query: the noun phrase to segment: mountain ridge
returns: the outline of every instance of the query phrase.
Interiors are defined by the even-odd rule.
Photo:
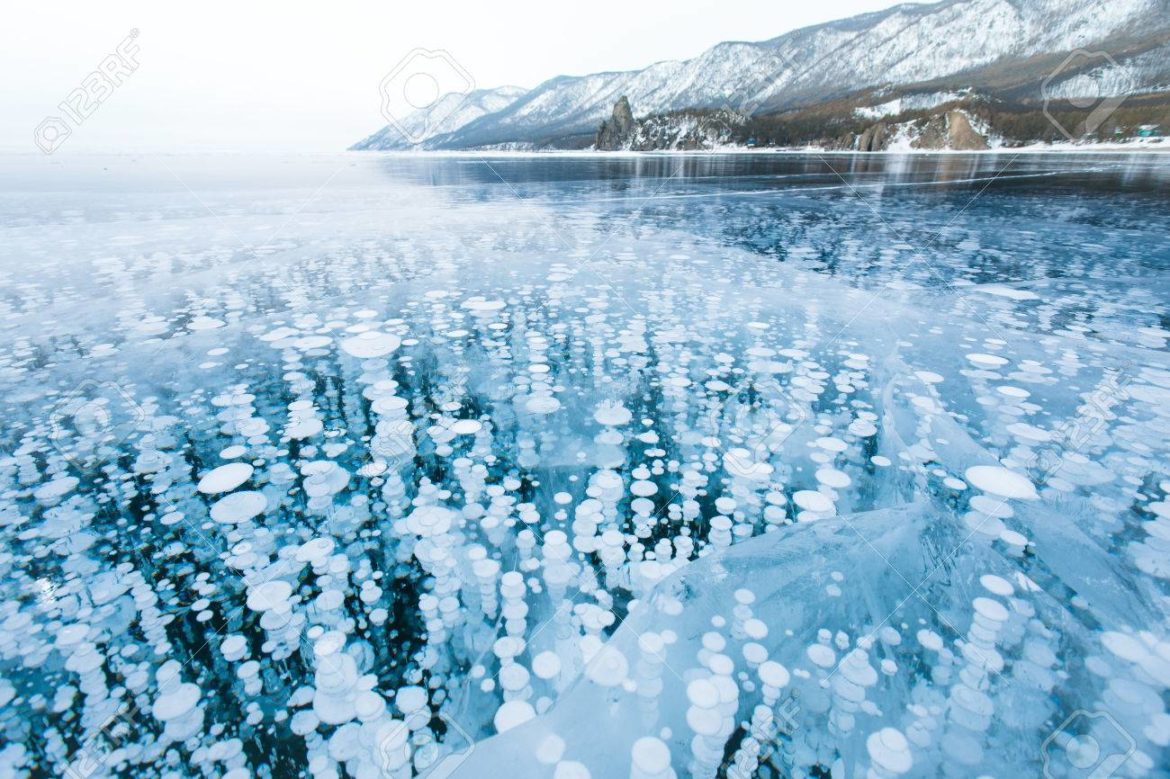
[[[466,149],[522,144],[531,148],[578,148],[587,146],[622,94],[645,116],[691,109],[728,109],[748,116],[772,114],[823,103],[852,94],[938,82],[970,86],[1021,66],[1029,75],[1014,88],[1039,92],[1040,82],[1047,74],[1032,72],[1035,61],[1061,64],[1061,56],[1081,48],[1098,48],[1111,42],[1148,41],[1170,29],[1170,0],[943,0],[932,4],[902,3],[894,7],[798,29],[759,42],[721,41],[691,59],[659,61],[639,70],[613,71],[550,78],[496,110],[482,112],[463,123],[406,144],[384,137],[385,144],[362,142],[360,148]],[[1139,90],[1170,84],[1170,39],[1159,39],[1142,51],[1154,51],[1153,64],[1132,68]],[[1120,60],[1101,59],[1107,70],[1125,71],[1130,58],[1116,42]]]

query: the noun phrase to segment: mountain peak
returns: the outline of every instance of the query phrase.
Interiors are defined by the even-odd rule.
[[[690,60],[657,62],[641,70],[555,77],[522,94],[493,94],[490,100],[466,95],[467,110],[451,112],[440,106],[444,121],[432,122],[425,111],[406,119],[427,128],[424,141],[410,145],[386,146],[385,129],[354,148],[470,148],[509,144],[582,148],[599,141],[599,125],[618,126],[618,107],[634,105],[647,116],[695,109],[728,109],[745,117],[822,104],[867,90],[901,90],[914,85],[937,84],[935,92],[974,87],[989,92],[1012,89],[1040,100],[1042,86],[1068,90],[1079,88],[1075,79],[1091,72],[1099,83],[1135,85],[1137,90],[1170,86],[1170,0],[946,0],[930,4],[910,4],[792,31],[760,43],[722,42]],[[1080,49],[1097,56],[1099,63],[1061,64],[1068,55]]]

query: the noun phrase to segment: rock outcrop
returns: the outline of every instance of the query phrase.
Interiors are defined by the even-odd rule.
[[[653,115],[635,119],[628,99],[624,95],[615,104],[611,118],[603,122],[597,131],[593,149],[602,151],[706,150],[734,144],[742,134],[746,117],[726,109],[692,109]]]
[[[881,121],[869,127],[856,137],[856,142],[846,147],[865,152],[884,151],[893,149],[906,148],[925,150],[983,150],[989,148],[988,139],[973,126],[967,114],[960,110],[951,110],[946,113],[891,125]]]
[[[989,148],[988,140],[973,127],[967,115],[963,111],[953,110],[948,113],[946,118],[947,124],[947,148],[959,150],[981,150]]]
[[[629,149],[634,139],[637,128],[637,124],[627,97],[623,94],[615,104],[610,120],[603,121],[597,132],[595,140],[595,149],[600,150],[622,150]]]
[[[890,136],[889,129],[885,123],[878,123],[865,130],[858,139],[857,146],[857,150],[866,152],[877,151],[881,151],[886,149]]]

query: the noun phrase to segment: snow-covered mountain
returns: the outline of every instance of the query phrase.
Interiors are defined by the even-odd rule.
[[[491,89],[479,89],[466,94],[452,93],[445,95],[429,107],[406,115],[395,124],[390,124],[353,146],[353,150],[406,149],[421,145],[430,138],[451,133],[477,119],[505,108],[526,92],[525,88],[514,86],[504,86]]]
[[[690,60],[658,62],[642,70],[555,77],[491,112],[479,112],[469,121],[428,135],[421,145],[427,148],[464,148],[513,143],[572,145],[590,137],[623,94],[641,115],[695,108],[728,108],[747,114],[778,110],[825,101],[865,89],[902,86],[954,77],[977,83],[984,69],[1002,80],[1005,73],[1028,72],[1035,86],[1068,52],[1083,49],[1107,51],[1125,72],[1125,86],[1134,88],[1134,78],[1160,78],[1169,68],[1152,66],[1146,60],[1165,63],[1167,40],[1152,38],[1170,29],[1170,0],[945,0],[930,4],[902,4],[889,9],[802,29],[759,43],[729,42],[719,44]],[[1056,89],[1102,63],[1075,63],[1049,86]],[[361,148],[395,148],[369,141]],[[1042,74],[1033,73],[1039,59],[1046,64]],[[1125,59],[1146,57],[1132,68]]]

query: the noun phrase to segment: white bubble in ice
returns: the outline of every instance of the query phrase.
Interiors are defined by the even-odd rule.
[[[904,735],[898,729],[886,727],[870,735],[865,743],[871,760],[889,775],[899,775],[908,772],[913,764],[912,756],[909,745]]]
[[[560,673],[562,664],[560,658],[555,652],[549,651],[545,651],[538,654],[533,658],[532,665],[533,671],[538,678],[545,679],[551,679],[555,677]]]
[[[719,689],[710,681],[706,679],[697,679],[689,683],[686,689],[687,697],[691,704],[700,708],[707,709],[713,708],[719,704]]]
[[[161,695],[154,703],[151,710],[154,717],[160,721],[167,722],[181,717],[194,709],[201,695],[201,690],[197,685],[189,683],[180,683],[176,685],[171,685],[169,691]]]
[[[222,524],[231,524],[248,521],[263,513],[267,507],[267,499],[263,493],[256,491],[241,491],[226,495],[213,504],[210,510],[210,515],[215,522]]]
[[[637,739],[634,743],[631,752],[631,760],[634,767],[641,771],[641,776],[659,776],[669,769],[671,764],[671,755],[668,746],[661,740],[651,735]]]
[[[819,513],[834,511],[834,505],[832,500],[820,492],[811,490],[801,490],[794,493],[792,497],[794,503],[803,510]]]
[[[1024,476],[1001,466],[973,466],[966,470],[964,476],[969,483],[986,492],[1005,498],[1010,498],[1031,500],[1038,498],[1034,484]]]
[[[433,505],[424,505],[414,510],[406,519],[406,525],[410,532],[423,537],[429,537],[441,535],[447,532],[458,518],[458,514],[452,510],[441,506]]]
[[[367,359],[383,357],[397,350],[401,344],[400,339],[395,335],[374,330],[368,330],[346,339],[341,342],[341,347],[346,353],[358,358]]]
[[[777,662],[769,660],[761,663],[758,671],[761,681],[766,685],[777,688],[783,688],[789,683],[790,675],[787,669],[781,664]]]
[[[971,353],[967,355],[967,359],[973,363],[982,367],[1001,367],[1008,364],[1008,360],[1000,356],[981,353]]]
[[[822,644],[812,644],[807,648],[806,653],[809,659],[816,665],[823,668],[829,668],[836,662],[836,654],[831,648]]]
[[[288,601],[292,593],[292,586],[285,580],[272,580],[258,585],[249,589],[247,600],[247,607],[254,611],[262,611],[274,610],[280,612],[286,611],[289,605]]]
[[[595,421],[604,426],[623,426],[628,424],[632,418],[632,413],[619,402],[613,401],[606,401],[599,405],[594,414]]]
[[[55,501],[75,489],[79,483],[79,479],[71,476],[62,476],[45,483],[38,487],[34,493],[34,497],[39,501],[46,503]]]
[[[624,654],[614,646],[604,645],[595,653],[586,666],[586,676],[595,683],[605,687],[611,687],[619,685],[627,678],[629,669],[628,662]]]
[[[457,435],[473,435],[479,432],[482,428],[482,422],[472,419],[459,419],[452,423],[450,427],[451,432]]]
[[[547,765],[553,765],[560,761],[564,753],[566,745],[564,739],[555,734],[548,734],[540,743],[537,747],[535,755],[538,762]]]
[[[536,713],[531,704],[522,700],[512,700],[502,704],[496,712],[493,718],[493,723],[498,733],[504,733],[535,718]]]
[[[585,765],[576,761],[559,761],[554,770],[553,779],[592,779],[591,773]]]
[[[560,409],[561,405],[560,401],[550,395],[536,395],[531,397],[526,401],[525,406],[526,410],[531,413],[541,415],[551,414]]]
[[[833,489],[843,489],[847,487],[852,483],[852,479],[848,475],[842,471],[832,468],[825,467],[816,471],[815,477],[819,483]]]
[[[240,462],[234,462],[217,467],[203,476],[198,483],[197,488],[199,492],[207,494],[215,494],[232,491],[250,479],[254,471],[253,465]]]

